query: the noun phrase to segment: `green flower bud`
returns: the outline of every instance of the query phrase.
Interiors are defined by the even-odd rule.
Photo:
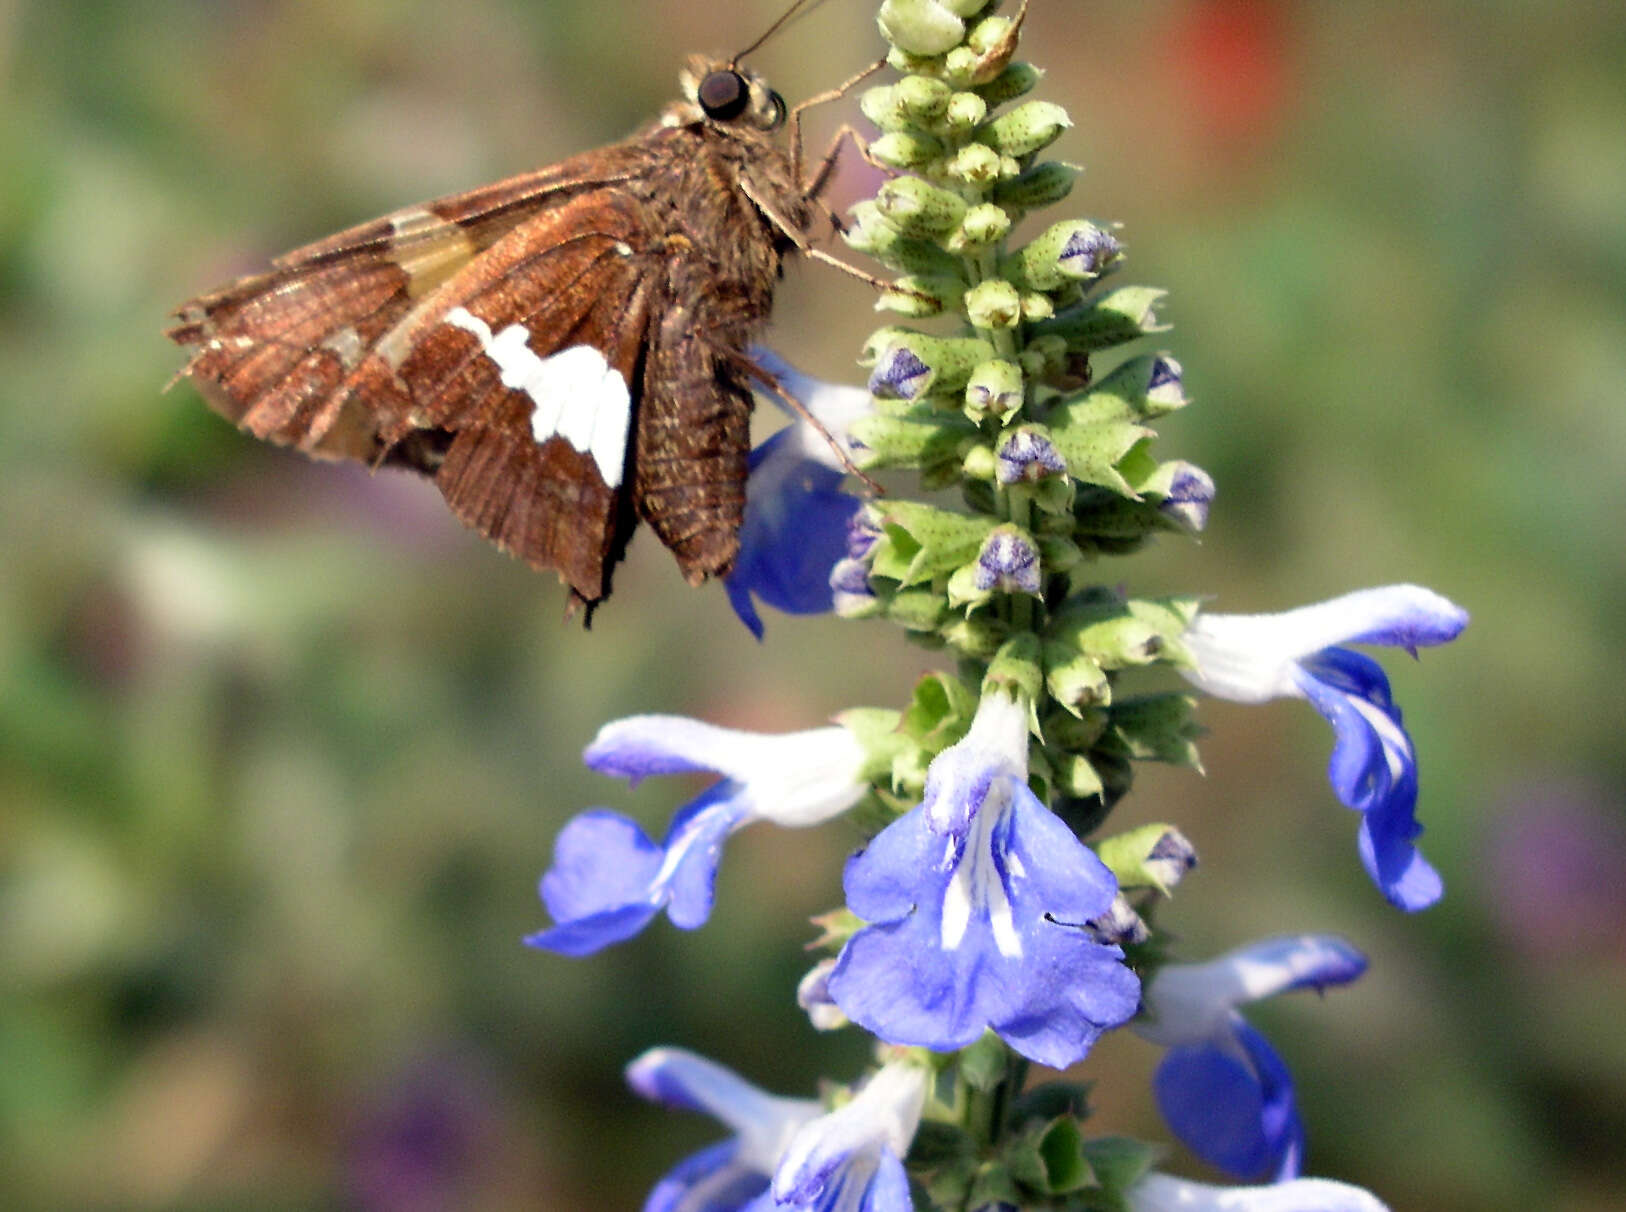
[[[985,144],[971,143],[957,151],[945,167],[948,178],[982,189],[990,188],[1002,177],[1002,158]]]
[[[1164,694],[1119,701],[1109,709],[1109,723],[1099,747],[1110,753],[1136,760],[1154,760],[1201,770],[1201,763],[1193,740],[1203,731],[1192,721],[1197,702],[1194,696],[1179,694]]]
[[[1142,617],[1127,603],[1111,598],[1099,597],[1070,602],[1053,619],[1046,632],[1046,641],[1057,650],[1081,654],[1106,671],[1150,664],[1164,652],[1167,642],[1164,632],[1152,621]]]
[[[914,54],[894,45],[889,51],[886,57],[887,64],[902,75],[906,76],[919,75],[934,77],[942,74],[942,59],[938,56],[920,55]]]
[[[878,296],[875,303],[876,310],[887,310],[912,318],[924,318],[959,308],[966,290],[964,282],[958,276],[906,275],[898,279]]]
[[[1009,623],[988,612],[979,612],[966,616],[957,616],[939,628],[939,634],[946,643],[963,656],[978,660],[987,660],[994,656],[1009,636]]]
[[[966,202],[956,194],[932,185],[918,177],[899,177],[885,183],[878,192],[875,201],[879,214],[906,235],[931,238],[944,236],[959,226],[966,213]]]
[[[903,131],[914,125],[911,114],[904,107],[899,96],[899,85],[885,85],[867,89],[859,98],[859,108],[864,117],[884,132]]]
[[[889,502],[884,512],[883,535],[873,548],[872,567],[874,575],[890,578],[905,586],[927,582],[961,567],[976,559],[995,524],[990,517],[963,514],[915,502]]]
[[[881,596],[883,614],[885,618],[912,632],[935,632],[943,621],[948,610],[943,594],[928,586],[900,588],[895,592]]]
[[[976,83],[981,57],[967,46],[960,45],[950,50],[943,58],[943,75],[955,88],[969,88]]]
[[[1105,787],[1101,777],[1090,760],[1082,754],[1068,753],[1053,760],[1056,787],[1066,795],[1076,799],[1091,799],[1105,794]]]
[[[870,413],[854,422],[849,433],[861,446],[859,461],[866,469],[890,467],[916,467],[928,470],[958,463],[964,451],[976,443],[978,429],[959,415],[916,404],[901,415],[889,415],[883,412]]]
[[[1065,534],[1048,534],[1037,537],[1042,565],[1049,573],[1067,573],[1080,565],[1085,558],[1082,549]],[[1047,489],[1066,488],[1063,482],[1052,480],[1038,487],[1041,492]],[[1013,491],[1024,491],[1019,488]]]
[[[1111,684],[1106,672],[1086,655],[1063,644],[1047,641],[1043,647],[1046,685],[1052,698],[1075,716],[1084,708],[1107,705],[1111,700]]]
[[[979,138],[1003,154],[1021,158],[1038,151],[1051,143],[1072,124],[1064,109],[1053,103],[1035,100],[1026,102],[986,124],[979,133]]]
[[[1116,289],[1084,305],[1059,314],[1051,320],[1035,326],[1035,335],[1055,334],[1063,337],[1072,351],[1087,351],[1106,348],[1131,341],[1153,332],[1162,331],[1168,327],[1158,322],[1154,309],[1166,295],[1165,291],[1149,287],[1125,286]]]
[[[878,23],[883,36],[895,46],[912,54],[927,56],[942,54],[959,44],[965,36],[965,22],[954,12],[955,0],[884,0],[878,16]]]
[[[1021,172],[1013,178],[1003,180],[993,188],[993,200],[1004,206],[1026,209],[1037,209],[1060,202],[1070,194],[1080,170],[1074,166],[1057,161],[1044,161]]]
[[[1024,321],[1031,323],[1047,319],[1055,315],[1055,307],[1048,295],[1037,293],[1030,293],[1022,295],[1021,308]]]
[[[933,77],[916,75],[905,78],[893,86],[895,102],[899,109],[916,123],[925,126],[934,126],[942,119],[948,107],[952,91],[946,83]]]
[[[1064,339],[1053,334],[1045,336],[1031,336],[1019,357],[1024,373],[1036,381],[1047,382],[1064,364],[1068,356],[1067,346]]]
[[[1002,105],[1028,93],[1043,79],[1044,71],[1028,63],[1009,63],[999,75],[977,87],[977,91],[991,107]]]
[[[895,270],[933,276],[958,276],[963,273],[962,262],[935,243],[906,236],[882,217],[872,201],[857,203],[853,209],[854,223],[843,237],[850,248],[872,257]]]
[[[890,167],[901,170],[915,169],[942,157],[944,146],[942,141],[932,136],[909,131],[895,130],[884,134],[869,144],[870,153],[872,158]]]
[[[987,103],[978,95],[968,92],[954,92],[950,99],[944,118],[944,125],[949,133],[963,136],[968,135],[985,121],[988,110]]]
[[[959,243],[968,248],[989,247],[1004,239],[1012,225],[1011,217],[1000,207],[991,203],[984,203],[968,208],[961,222],[959,233]]]
[[[1024,401],[1025,387],[1022,370],[1015,362],[996,358],[976,366],[970,373],[965,390],[965,413],[973,421],[978,423],[990,417],[997,417],[1002,425],[1021,408]]]
[[[966,291],[964,299],[965,311],[972,325],[981,329],[1012,329],[1022,321],[1021,296],[1016,287],[1002,279],[990,279]]]
[[[996,479],[999,468],[999,463],[992,448],[984,444],[972,445],[966,452],[961,467],[963,475],[971,479],[990,482]]]

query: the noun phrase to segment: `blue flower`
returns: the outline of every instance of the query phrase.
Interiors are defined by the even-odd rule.
[[[644,1212],[741,1212],[761,1196],[773,1200],[768,1192],[775,1165],[796,1132],[821,1114],[818,1101],[782,1098],[767,1094],[722,1066],[679,1048],[656,1048],[645,1053],[627,1066],[626,1077],[632,1088],[644,1098],[671,1107],[708,1113],[731,1127],[737,1135],[688,1157],[659,1181],[644,1204]]]
[[[709,771],[725,776],[678,812],[660,846],[650,840],[636,822],[602,809],[586,811],[567,824],[556,841],[553,866],[542,876],[540,894],[557,925],[525,938],[527,944],[571,956],[586,955],[639,933],[662,909],[679,928],[695,929],[709,918],[722,846],[731,833],[759,819],[794,828],[818,824],[854,806],[869,787],[862,777],[865,754],[857,739],[840,725],[781,735],[744,732],[681,717],[649,715],[628,718],[605,725],[583,756],[587,765],[598,772],[627,778],[634,784],[648,775]]]
[[[1366,958],[1346,941],[1333,936],[1305,935],[1264,939],[1202,964],[1166,964],[1145,987],[1145,1016],[1135,1024],[1136,1033],[1169,1049],[1153,1080],[1158,1103],[1169,1128],[1201,1159],[1239,1178],[1281,1181],[1299,1176],[1304,1154],[1304,1134],[1288,1069],[1269,1043],[1236,1011],[1239,1005],[1300,988],[1320,989],[1351,982],[1365,972]]]
[[[1032,792],[1027,785],[1027,704],[992,690],[985,694],[966,738],[937,755],[927,771],[924,802],[886,828],[847,864],[844,880],[849,907],[870,923],[848,940],[828,981],[829,994],[851,1019],[888,1042],[948,1051],[968,1046],[990,1027],[1022,1055],[1060,1069],[1082,1058],[1100,1033],[1129,1019],[1137,1008],[1138,980],[1122,963],[1122,949],[1098,942],[1089,923],[1110,909],[1117,889],[1111,873]]]
[[[787,614],[815,614],[832,610],[831,569],[846,554],[848,524],[862,502],[839,489],[847,468],[829,440],[804,418],[798,418],[751,451],[739,554],[724,584],[734,611],[759,640],[764,630],[752,596]],[[828,385],[803,375],[760,346],[751,355],[803,404],[836,440],[847,443],[847,427],[871,408],[870,396],[861,389]]]
[[[1152,1171],[1138,1180],[1125,1191],[1126,1212],[1388,1212],[1387,1206],[1364,1189],[1331,1180],[1300,1179],[1259,1187],[1223,1187],[1197,1183]]]
[[[1381,667],[1372,658],[1334,644],[1361,643],[1395,646],[1409,650],[1452,641],[1468,623],[1467,612],[1437,594],[1414,585],[1397,585],[1359,591],[1321,603],[1273,615],[1200,614],[1184,636],[1196,663],[1185,675],[1200,688],[1219,697],[1252,704],[1281,696],[1305,698],[1334,726],[1335,740],[1328,778],[1341,802],[1363,814],[1358,840],[1360,855],[1373,881],[1393,904],[1409,912],[1436,902],[1443,891],[1439,873],[1416,851],[1415,840],[1422,830],[1414,817],[1418,790],[1416,757]]]
[[[751,1207],[753,1212],[914,1212],[903,1161],[919,1124],[930,1076],[925,1069],[905,1058],[890,1062],[872,1076],[846,1105],[803,1125],[791,1139],[776,1166],[771,1191]]]

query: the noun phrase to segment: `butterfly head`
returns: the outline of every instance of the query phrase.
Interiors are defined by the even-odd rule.
[[[707,122],[772,131],[784,123],[787,111],[783,98],[755,73],[732,62],[723,62],[697,55],[690,59],[680,76],[684,99],[669,107],[663,117],[664,125],[691,125]]]

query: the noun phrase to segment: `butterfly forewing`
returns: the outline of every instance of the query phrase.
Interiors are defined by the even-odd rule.
[[[358,399],[396,401],[386,412],[400,418],[382,437],[391,446],[417,431],[442,432],[451,437],[435,480],[458,517],[534,567],[558,569],[580,597],[593,602],[608,593],[608,578],[631,530],[632,515],[624,502],[629,439],[642,379],[641,356],[653,283],[648,261],[660,251],[647,247],[648,225],[638,201],[615,189],[582,194],[518,227],[413,309],[363,360],[348,387]]]

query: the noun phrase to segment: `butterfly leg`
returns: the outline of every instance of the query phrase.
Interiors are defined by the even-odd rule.
[[[810,425],[837,455],[847,473],[860,480],[875,495],[884,495],[884,489],[855,464],[845,442],[837,438],[801,400],[785,386],[777,376],[743,351],[719,345],[714,347],[719,355],[732,361],[743,369],[759,384],[779,399],[799,417]]]
[[[804,111],[818,105],[839,99],[860,83],[887,65],[883,57],[834,89],[818,94],[799,103],[791,109],[789,116],[790,146],[793,179],[800,185],[802,181],[803,144],[801,129],[801,116]],[[833,150],[826,157],[833,157]]]

